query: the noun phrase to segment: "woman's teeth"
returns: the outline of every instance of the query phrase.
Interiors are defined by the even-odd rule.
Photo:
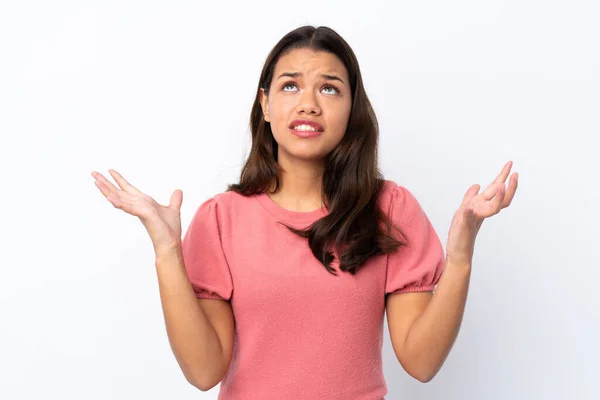
[[[314,131],[314,132],[318,131],[317,129],[311,126],[307,125],[300,125],[295,127],[292,129],[299,131]]]

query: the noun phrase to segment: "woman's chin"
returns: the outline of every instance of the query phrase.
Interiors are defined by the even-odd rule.
[[[320,147],[310,146],[299,146],[289,150],[292,151],[282,151],[281,147],[279,148],[278,157],[281,161],[282,156],[291,162],[295,160],[303,162],[311,162],[322,161],[328,153],[324,149]]]

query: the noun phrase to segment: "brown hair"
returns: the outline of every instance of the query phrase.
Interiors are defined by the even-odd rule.
[[[383,188],[384,179],[378,167],[378,155],[377,151],[379,130],[376,116],[365,91],[357,58],[347,42],[333,30],[327,27],[303,26],[288,33],[273,47],[264,64],[250,118],[252,144],[250,153],[241,173],[239,183],[229,185],[226,191],[233,191],[246,196],[265,192],[275,182],[275,192],[279,186],[279,165],[277,161],[278,146],[273,136],[270,124],[264,120],[260,99],[260,88],[268,94],[276,63],[279,58],[294,49],[303,48],[333,53],[341,60],[348,72],[352,96],[352,104],[347,129],[339,145],[326,156],[322,187],[322,198],[329,213],[302,231],[284,224],[291,231],[307,239],[311,251],[330,273],[337,275],[330,265],[335,256],[328,250],[332,245],[340,256],[340,270],[354,274],[363,266],[369,257],[389,253],[406,244],[390,234],[390,229],[393,225],[385,213],[379,207],[378,200]]]

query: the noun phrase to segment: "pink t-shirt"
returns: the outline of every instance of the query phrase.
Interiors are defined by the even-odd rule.
[[[198,298],[230,300],[235,320],[233,357],[229,369],[220,384],[219,399],[230,400],[308,399],[313,400],[381,400],[387,392],[382,366],[383,327],[385,307],[385,294],[397,292],[433,291],[445,266],[445,256],[439,237],[417,200],[406,188],[386,179],[380,203],[406,235],[410,245],[391,254],[372,257],[356,275],[340,271],[337,259],[332,265],[338,276],[331,275],[311,253],[306,240],[292,233],[278,220],[301,229],[328,213],[325,207],[309,212],[296,212],[279,207],[266,193],[247,197],[233,192],[220,193],[201,204],[192,219],[182,242],[186,270]]]

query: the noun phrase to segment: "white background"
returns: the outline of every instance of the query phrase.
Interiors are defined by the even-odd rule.
[[[595,1],[321,1],[323,0],[230,2],[180,1],[5,1],[0,7],[0,164],[2,191],[0,306],[0,399],[216,399],[218,387],[203,393],[186,382],[169,347],[161,309],[151,242],[138,219],[112,207],[95,186],[90,171],[97,170],[107,176],[109,167],[164,205],[177,187],[184,192],[182,215],[184,231],[198,205],[236,180],[249,146],[248,116],[264,59],[282,35],[304,24],[331,26],[349,42],[359,59],[365,85],[380,122],[381,167],[386,177],[410,189],[420,201],[445,245],[450,221],[467,188],[476,182],[486,187],[509,159],[520,176],[520,186],[512,205],[484,223],[478,236],[469,296],[460,335],[441,372],[427,385],[410,378],[396,361],[385,324],[384,364],[390,399],[598,399],[600,317],[598,242],[600,238],[598,165],[600,93],[599,6]]]

